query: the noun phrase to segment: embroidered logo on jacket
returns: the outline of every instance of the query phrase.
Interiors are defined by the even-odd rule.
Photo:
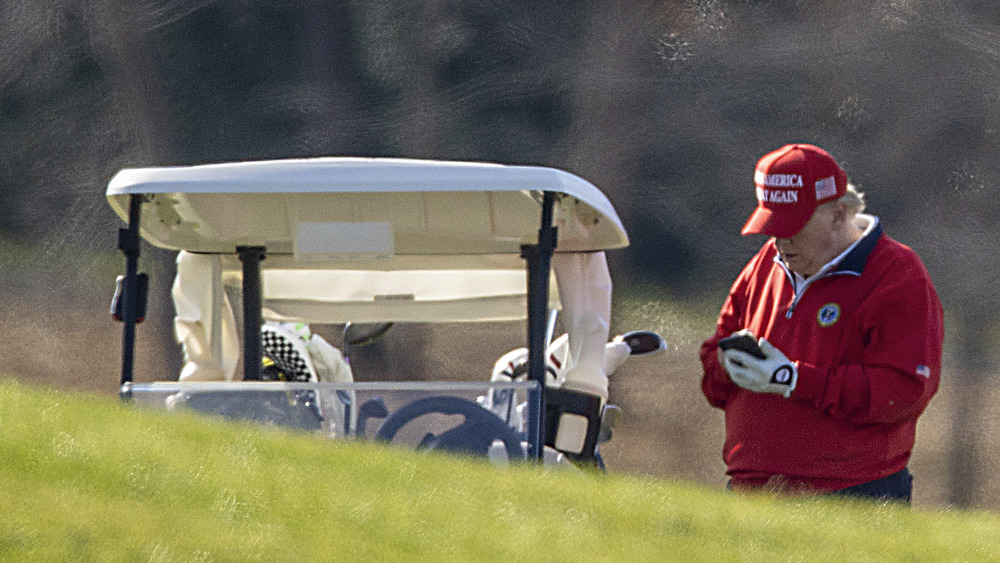
[[[839,320],[841,312],[840,306],[835,303],[829,303],[820,308],[817,314],[817,321],[820,326],[825,328],[831,326]]]

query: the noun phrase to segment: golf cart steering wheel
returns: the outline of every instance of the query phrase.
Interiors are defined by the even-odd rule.
[[[399,409],[385,419],[375,435],[375,439],[391,442],[401,428],[413,420],[426,414],[437,413],[448,415],[463,415],[465,420],[459,425],[436,436],[429,432],[419,444],[431,450],[436,449],[487,456],[494,440],[502,440],[509,460],[524,457],[518,434],[499,417],[472,401],[454,396],[433,396],[416,400]]]

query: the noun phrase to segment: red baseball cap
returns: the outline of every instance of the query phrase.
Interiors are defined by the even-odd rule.
[[[846,192],[847,175],[830,154],[818,147],[807,144],[789,144],[765,155],[757,162],[754,178],[758,206],[742,229],[742,234],[763,234],[779,238],[790,238],[799,232],[809,220],[818,205],[840,198]]]

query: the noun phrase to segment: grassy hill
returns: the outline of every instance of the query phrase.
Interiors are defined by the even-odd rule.
[[[992,560],[1000,551],[1000,516],[993,513],[913,510],[859,503],[736,495],[680,482],[600,475],[547,472],[532,466],[498,470],[483,462],[357,443],[335,442],[313,436],[208,420],[187,415],[140,411],[110,399],[69,394],[6,382],[0,383],[0,561],[304,561],[363,560],[742,561],[807,560],[893,561]]]

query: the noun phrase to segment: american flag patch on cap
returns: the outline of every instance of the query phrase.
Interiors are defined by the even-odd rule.
[[[837,186],[834,176],[830,176],[817,181],[815,182],[816,197],[817,201],[825,198],[835,196],[837,193]]]
[[[915,371],[917,375],[927,378],[929,378],[931,374],[931,369],[927,366],[922,364],[917,366]]]

